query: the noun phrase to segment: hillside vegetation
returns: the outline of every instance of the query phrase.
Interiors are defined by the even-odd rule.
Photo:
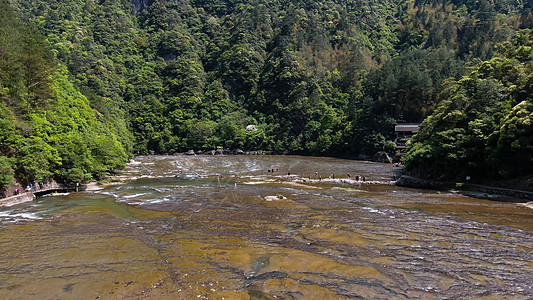
[[[431,115],[406,158],[406,166],[420,170],[443,170],[451,176],[473,171],[508,177],[529,172],[515,166],[514,157],[520,157],[523,167],[533,155],[530,145],[531,129],[523,119],[524,111],[530,111],[530,91],[527,84],[528,59],[518,40],[528,40],[529,32],[514,33],[533,25],[532,2],[507,0],[452,1],[346,0],[273,0],[156,1],[30,0],[0,0],[0,41],[0,188],[5,188],[15,179],[23,185],[52,178],[66,182],[79,182],[103,176],[122,166],[132,154],[184,152],[189,149],[240,148],[246,150],[260,149],[278,153],[347,156],[371,155],[381,150],[392,151],[394,146],[390,140],[394,124],[401,122],[420,122]],[[245,131],[246,125],[256,125],[257,131]],[[519,54],[501,52],[514,47]],[[457,104],[461,96],[466,104]],[[454,116],[454,110],[466,116]]]
[[[32,27],[22,22],[6,2],[2,0],[0,4],[0,18],[5,26],[0,26],[0,189],[7,188],[13,181],[13,177],[21,184],[33,184],[53,179],[65,182],[83,182],[104,175],[109,171],[123,166],[128,158],[127,150],[117,137],[118,133],[105,124],[104,117],[93,108],[89,100],[69,81],[67,69],[55,58],[53,49],[44,37]]]
[[[424,121],[420,132],[413,140],[412,146],[404,159],[408,167],[422,173],[448,177],[474,175],[478,177],[509,178],[532,174],[533,165],[533,33],[530,29],[519,32],[510,42],[497,45],[497,53],[492,59],[483,62],[470,69],[469,74],[456,81],[449,80],[440,97],[442,101],[433,114]]]

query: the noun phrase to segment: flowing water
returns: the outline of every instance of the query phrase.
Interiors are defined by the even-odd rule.
[[[533,299],[533,211],[517,204],[475,199],[457,194],[399,188],[389,184],[393,173],[391,165],[325,158],[265,156],[151,156],[135,158],[121,174],[121,181],[98,190],[42,197],[31,203],[0,210],[0,299],[370,299]],[[360,184],[346,180],[348,174],[365,176],[366,182]],[[332,173],[336,175],[336,180],[326,179]],[[279,169],[274,174],[266,170]]]

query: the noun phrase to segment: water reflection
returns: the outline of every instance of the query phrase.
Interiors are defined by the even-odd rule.
[[[297,299],[408,298],[506,298],[527,299],[533,296],[531,269],[533,265],[533,211],[514,204],[479,200],[459,195],[398,188],[386,184],[393,175],[390,165],[323,158],[264,156],[258,157],[225,156],[210,157],[156,156],[137,158],[121,175],[122,182],[96,191],[46,197],[32,203],[0,211],[0,246],[0,294],[5,298],[53,298],[254,299],[293,298]],[[342,180],[347,173],[363,175],[370,181],[384,183],[359,185],[325,180],[332,173]],[[323,177],[323,181],[314,178],[316,171]]]

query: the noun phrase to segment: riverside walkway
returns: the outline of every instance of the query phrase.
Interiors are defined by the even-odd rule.
[[[35,186],[29,191],[3,198],[0,199],[0,207],[8,207],[19,204],[32,201],[38,196],[46,194],[53,192],[62,191],[71,191],[76,190],[76,187],[70,187],[63,185],[61,185],[55,182],[51,182],[43,185],[42,188],[38,188]]]

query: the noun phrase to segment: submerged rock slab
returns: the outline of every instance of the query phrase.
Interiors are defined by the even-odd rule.
[[[271,201],[286,200],[287,198],[281,195],[278,195],[274,196],[267,196],[263,198],[267,201]]]

